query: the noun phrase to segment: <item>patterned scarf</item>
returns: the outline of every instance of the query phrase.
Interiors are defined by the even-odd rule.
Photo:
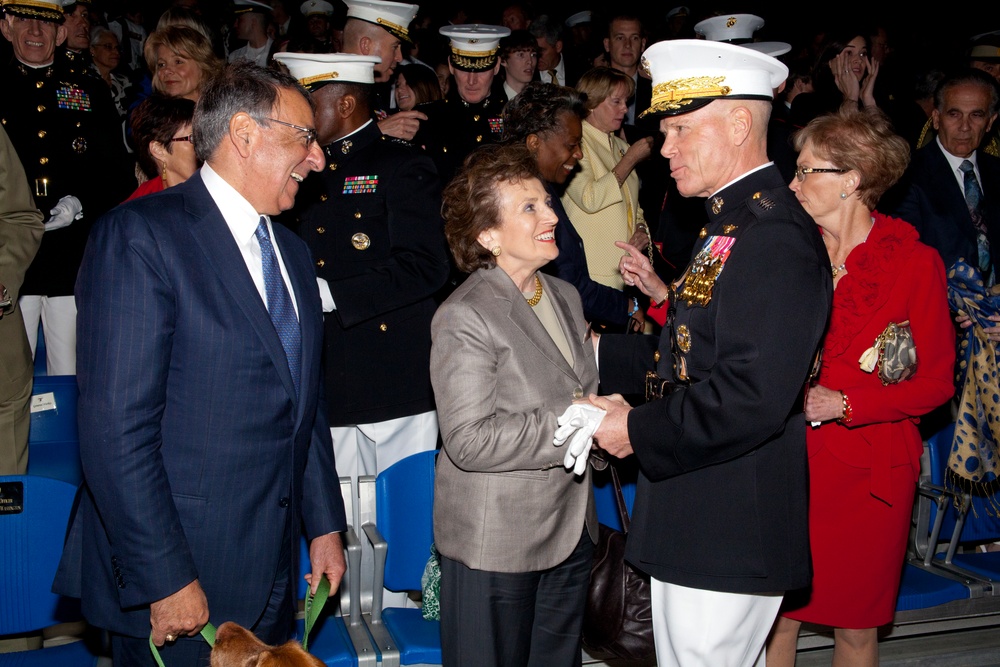
[[[979,270],[960,259],[948,271],[948,296],[952,311],[970,315],[973,325],[965,329],[960,343],[957,382],[960,393],[954,440],[948,461],[948,467],[952,474],[974,484],[991,484],[1000,478],[1000,375],[995,347],[983,328],[997,325],[987,317],[1000,314],[1000,296],[985,288]]]

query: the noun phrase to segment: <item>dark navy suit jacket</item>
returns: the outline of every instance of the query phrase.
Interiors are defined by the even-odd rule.
[[[941,148],[935,141],[915,153],[902,187],[905,194],[898,206],[893,208],[893,214],[914,226],[920,234],[921,241],[937,249],[947,270],[961,257],[973,265],[977,265],[977,231],[968,210],[964,195]],[[994,266],[1000,268],[1000,169],[1000,160],[978,150],[976,158],[981,178],[980,185],[984,194],[982,208]]]
[[[97,626],[138,638],[149,634],[149,604],[170,595],[197,578],[205,591],[213,624],[231,620],[250,628],[265,609],[283,547],[296,554],[301,518],[309,538],[346,528],[326,419],[320,403],[322,315],[314,268],[306,245],[277,223],[273,232],[296,297],[302,335],[301,395],[297,398],[280,341],[223,216],[197,174],[186,183],[118,207],[100,219],[92,232],[77,284],[80,441],[86,483],[55,584],[57,592],[81,595],[86,618]]]

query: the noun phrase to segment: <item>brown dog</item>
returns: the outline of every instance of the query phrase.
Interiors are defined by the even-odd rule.
[[[268,646],[262,642],[248,630],[232,622],[225,622],[218,628],[214,647],[211,653],[210,667],[324,667],[324,663],[314,656],[307,653],[298,642],[291,640],[280,646]]]

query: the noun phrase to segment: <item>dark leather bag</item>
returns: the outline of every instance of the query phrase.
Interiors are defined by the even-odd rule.
[[[611,462],[610,469],[623,533],[601,524],[591,571],[591,578],[583,624],[583,644],[592,655],[612,656],[627,660],[645,660],[654,656],[649,577],[633,569],[624,559],[626,538],[630,525],[630,521],[615,466]]]

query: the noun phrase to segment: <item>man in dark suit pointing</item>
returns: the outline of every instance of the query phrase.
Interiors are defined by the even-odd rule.
[[[80,441],[86,484],[55,588],[80,595],[87,620],[111,631],[115,664],[152,665],[146,638],[151,634],[168,664],[207,664],[208,647],[196,635],[207,622],[236,621],[270,644],[288,639],[294,617],[296,557],[301,524],[310,540],[311,582],[314,589],[325,574],[335,589],[345,569],[340,534],[346,524],[324,411],[320,408],[321,304],[309,251],[301,240],[268,218],[291,207],[302,179],[324,167],[307,94],[291,78],[245,63],[235,63],[206,85],[194,118],[194,144],[206,166],[188,182],[113,210],[95,225],[78,280],[79,323]]]

